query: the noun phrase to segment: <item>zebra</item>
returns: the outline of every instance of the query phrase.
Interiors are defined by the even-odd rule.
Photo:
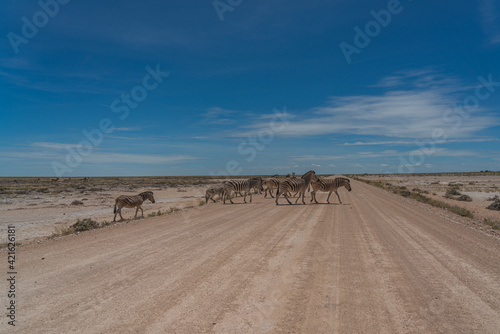
[[[254,190],[254,194],[261,194],[263,190],[263,179],[260,177],[254,177],[249,179],[249,180],[253,180],[253,186],[250,188]],[[255,182],[256,181],[258,182]]]
[[[231,198],[231,191],[236,193],[240,192],[244,192],[244,201],[246,204],[246,195],[249,194],[250,198],[250,204],[252,201],[252,196],[251,189],[256,187],[260,190],[262,190],[262,180],[261,176],[256,178],[251,178],[247,180],[240,181],[232,180],[224,182],[224,190],[225,194],[223,197],[223,202],[225,205],[226,197],[230,200],[231,204],[234,204]]]
[[[218,185],[208,188],[206,191],[205,199],[207,204],[210,198],[214,203],[216,202],[214,198],[217,194],[221,199],[224,195],[224,185]]]
[[[334,179],[320,179],[319,181],[311,183],[313,190],[311,194],[311,203],[313,200],[317,203],[316,197],[316,193],[319,191],[325,192],[329,192],[327,200],[329,204],[329,198],[332,192],[335,192],[341,205],[342,203],[340,197],[338,193],[338,188],[343,186],[349,191],[351,191],[350,180],[342,177],[338,177]]]
[[[278,188],[279,182],[282,180],[278,177],[280,176],[276,174],[269,178],[263,180],[263,185],[267,186],[266,187],[265,190],[264,197],[267,197],[268,190],[271,197],[274,198],[273,194],[272,193],[273,190]]]
[[[300,178],[295,175],[295,172],[292,172],[292,174],[287,174],[285,178],[287,179],[296,180],[300,180]],[[289,197],[293,197],[297,196],[297,192],[292,196],[290,192],[288,194]],[[310,185],[308,185],[308,192],[310,192]]]
[[[279,205],[278,200],[280,194],[283,194],[288,203],[292,204],[288,198],[288,193],[291,193],[292,191],[300,193],[295,202],[297,204],[299,198],[302,196],[302,201],[304,205],[305,203],[304,198],[305,192],[309,185],[312,180],[317,181],[320,179],[315,175],[315,171],[311,170],[305,174],[298,180],[290,179],[282,180],[279,184],[276,196],[276,205]]]
[[[150,200],[153,203],[155,203],[155,200],[153,196],[153,192],[147,191],[134,196],[128,196],[124,195],[117,197],[115,201],[114,212],[114,217],[113,222],[117,221],[116,220],[116,215],[119,214],[122,221],[123,219],[121,211],[122,207],[132,208],[136,207],[136,211],[135,213],[134,220],[137,216],[138,210],[141,209],[142,216],[144,217],[143,210],[141,206],[146,199]]]
[[[266,185],[265,194],[264,192],[264,197],[267,197],[267,193],[269,190],[270,197],[275,198],[272,193],[273,190],[278,188],[280,182],[283,181],[283,178],[280,178],[278,174],[276,174],[271,177],[264,180],[263,181],[263,185]],[[285,178],[286,179],[294,179],[296,180],[301,179],[295,176],[295,173],[291,174],[287,174]],[[288,195],[291,196],[290,192]]]

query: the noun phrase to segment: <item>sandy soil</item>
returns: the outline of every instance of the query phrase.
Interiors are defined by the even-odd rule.
[[[474,213],[474,217],[478,220],[489,219],[495,221],[500,221],[500,211],[492,211],[485,208],[493,202],[487,199],[496,196],[500,196],[500,175],[441,175],[437,176],[427,175],[377,175],[375,176],[362,176],[364,179],[388,182],[394,185],[401,186],[405,186],[410,190],[416,188],[430,192],[426,196],[445,202],[451,205],[457,205],[466,208]],[[459,201],[452,199],[445,198],[444,195],[451,185],[455,185],[461,193],[472,197],[472,202]]]
[[[207,186],[186,186],[171,188],[139,187],[132,190],[122,187],[116,187],[83,193],[73,189],[56,194],[44,193],[0,196],[0,234],[6,235],[7,224],[15,224],[18,228],[17,241],[31,241],[57,233],[74,223],[79,219],[91,218],[99,222],[111,222],[114,216],[113,211],[115,198],[121,195],[135,195],[144,191],[153,190],[155,198],[155,205],[148,201],[143,204],[144,216],[147,217],[150,213],[159,211],[166,212],[172,207],[180,209],[190,206],[197,206],[204,197]],[[121,213],[124,219],[129,220],[134,218],[135,210],[124,208]],[[82,205],[72,205],[72,201],[81,201]],[[137,217],[140,218],[140,210]]]
[[[497,333],[500,326],[500,239],[469,226],[469,220],[356,181],[352,181],[353,192],[339,191],[344,204],[275,205],[274,200],[255,195],[252,204],[214,204],[92,231],[18,247],[18,333],[447,333]],[[6,317],[1,317],[0,330],[6,330]],[[327,194],[318,194],[318,199],[324,202]],[[5,248],[0,255],[6,257]]]

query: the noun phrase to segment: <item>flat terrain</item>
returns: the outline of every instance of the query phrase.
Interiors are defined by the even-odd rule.
[[[352,193],[341,188],[340,195],[344,204],[290,205],[275,206],[274,200],[255,195],[252,204],[223,205],[219,203],[185,210],[168,215],[135,221],[28,245],[18,248],[18,314],[17,333],[371,333],[498,333],[500,326],[500,239],[468,225],[466,218],[402,197],[360,182],[352,181]],[[5,315],[1,318],[0,331],[8,330]],[[318,194],[318,200],[325,202],[326,194]],[[0,256],[6,259],[6,250],[2,249]],[[2,306],[7,303],[2,292]]]
[[[487,219],[495,221],[500,221],[500,211],[492,211],[485,208],[493,202],[490,200],[496,196],[500,198],[500,177],[499,173],[457,173],[455,174],[439,174],[435,175],[429,174],[417,175],[419,174],[395,175],[378,175],[360,176],[364,179],[368,180],[388,182],[396,186],[405,187],[409,190],[418,190],[424,191],[426,196],[446,203],[452,205],[457,205],[465,208],[473,212],[475,218],[480,221]],[[446,191],[451,188],[454,188],[462,194],[470,197],[472,201],[468,202],[445,198]]]
[[[113,209],[115,198],[121,195],[135,195],[144,191],[154,191],[156,204],[146,201],[143,207],[145,217],[154,212],[160,211],[164,212],[172,208],[181,209],[190,206],[197,206],[204,197],[206,186],[205,182],[216,183],[221,180],[211,180],[199,177],[129,177],[125,178],[107,177],[89,179],[84,181],[80,178],[66,178],[55,181],[49,178],[0,178],[0,235],[6,235],[7,224],[14,224],[18,227],[17,240],[23,242],[36,241],[60,232],[80,219],[90,218],[101,223],[106,221],[111,222],[114,216]],[[129,220],[134,217],[135,209],[124,208],[122,212],[123,218]]]

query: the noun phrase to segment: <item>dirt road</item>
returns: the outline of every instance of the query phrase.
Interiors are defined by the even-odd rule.
[[[353,192],[340,191],[344,204],[276,206],[274,200],[255,195],[253,204],[215,204],[170,214],[18,248],[18,308],[16,329],[18,333],[380,333],[500,333],[500,240],[457,222],[456,216],[422,204],[410,201],[371,186],[352,181]],[[3,315],[0,330],[10,330]],[[326,194],[318,194],[318,200],[325,202]]]

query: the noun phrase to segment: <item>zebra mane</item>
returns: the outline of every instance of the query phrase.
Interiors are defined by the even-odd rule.
[[[143,192],[138,195],[141,196],[143,198],[145,198],[149,195],[153,195],[153,192],[151,191],[145,191],[147,192]]]
[[[304,179],[308,176],[313,173],[315,173],[315,171],[313,170],[311,170],[309,171],[300,177]]]
[[[337,179],[344,182],[350,183],[350,180],[346,178],[342,177],[337,177],[339,178],[335,178]]]

